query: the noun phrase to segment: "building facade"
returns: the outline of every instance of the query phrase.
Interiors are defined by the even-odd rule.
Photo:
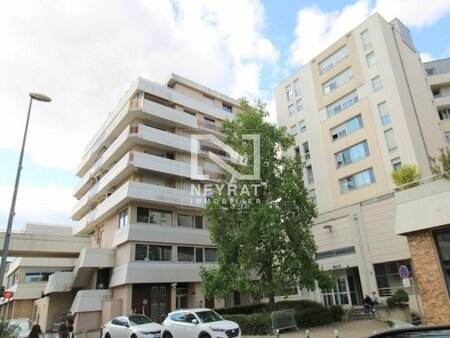
[[[400,265],[410,265],[410,253],[406,239],[395,235],[395,205],[391,173],[405,164],[411,164],[420,168],[424,177],[431,176],[429,156],[436,156],[445,141],[425,70],[408,30],[398,19],[388,22],[376,13],[330,46],[275,88],[276,105],[279,124],[286,127],[295,139],[296,145],[292,151],[292,156],[301,156],[305,164],[304,180],[310,190],[310,196],[317,201],[319,217],[313,229],[318,247],[317,258],[324,268],[332,270],[337,278],[335,291],[321,296],[326,304],[361,305],[363,295],[376,291],[387,297],[403,285],[397,271]]]
[[[217,251],[210,241],[207,218],[203,214],[206,198],[205,184],[214,184],[224,178],[222,170],[207,156],[211,152],[227,161],[228,155],[214,143],[214,138],[222,141],[221,122],[232,118],[239,107],[238,101],[174,74],[164,86],[139,77],[91,141],[77,171],[80,181],[75,190],[75,197],[79,200],[73,209],[73,219],[78,221],[73,230],[74,235],[86,235],[92,237],[92,247],[82,251],[71,277],[61,273],[50,281],[45,292],[50,296],[66,289],[77,290],[70,310],[76,314],[75,325],[78,329],[91,329],[86,323],[92,323],[96,327],[117,315],[143,311],[155,321],[161,321],[168,312],[176,308],[196,307],[201,301],[204,306],[214,307],[241,303],[245,297],[235,294],[221,302],[204,298],[201,291],[199,267],[211,265],[217,261]]]

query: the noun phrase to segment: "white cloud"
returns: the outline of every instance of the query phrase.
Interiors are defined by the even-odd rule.
[[[427,62],[435,60],[435,59],[430,53],[422,52],[424,53],[420,53],[421,58],[422,62]]]
[[[323,11],[316,5],[305,7],[298,11],[294,42],[290,45],[290,53],[289,64],[292,66],[300,66],[308,62],[315,56],[338,39],[361,23],[374,12],[379,12],[388,22],[397,16],[406,26],[420,28],[431,25],[450,12],[450,1],[446,0],[435,0],[427,2],[425,6],[423,0],[377,0],[375,3],[368,0],[359,0],[352,4],[345,7],[341,10],[327,12]]]
[[[14,224],[14,228],[22,228],[26,221],[31,221],[47,223],[70,224],[70,212],[76,200],[72,196],[72,189],[63,188],[52,184],[44,186],[24,186],[19,189],[15,211]],[[0,204],[0,213],[3,217],[5,226],[10,207],[10,201],[3,200]],[[12,187],[8,186],[0,186],[0,196],[12,196]]]
[[[78,0],[48,1],[19,0],[2,7],[0,15],[0,42],[3,47],[0,56],[0,90],[2,94],[2,122],[0,126],[0,148],[16,149],[20,147],[30,91],[42,92],[52,97],[54,101],[48,104],[34,102],[28,137],[27,151],[35,163],[48,166],[74,169],[81,159],[85,146],[135,78],[140,75],[159,82],[164,81],[170,73],[174,72],[233,96],[258,96],[260,88],[260,75],[263,65],[277,61],[278,52],[269,40],[261,34],[264,21],[264,9],[258,0],[234,1],[140,1],[131,3],[127,1],[96,1]]]

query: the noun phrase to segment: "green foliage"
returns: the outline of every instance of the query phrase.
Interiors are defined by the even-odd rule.
[[[233,315],[227,315],[223,316],[225,319],[233,321],[238,323],[241,329],[242,335],[266,335],[272,332],[271,322],[271,318],[270,313],[258,313],[256,314],[249,314],[245,315],[241,314]]]
[[[409,301],[409,297],[405,290],[403,289],[399,289],[394,295],[388,298],[387,299],[387,303],[389,307],[392,307],[399,304],[406,303]]]
[[[268,312],[268,304],[266,303],[260,302],[262,303],[258,303],[242,305],[232,307],[215,309],[216,312],[222,315],[246,314],[252,314],[259,313]]]
[[[2,318],[0,318],[0,337],[3,338],[15,338],[16,336],[14,332],[15,328],[14,326],[11,326],[9,320]]]
[[[417,166],[413,165],[403,165],[400,169],[391,173],[392,181],[398,186],[406,185],[400,189],[405,189],[413,187],[418,185],[417,181],[421,179],[422,175],[421,170]],[[406,184],[410,182],[411,184]],[[416,182],[412,183],[411,182]]]
[[[342,321],[344,315],[344,311],[342,307],[338,305],[334,305],[328,308],[331,313],[332,318],[333,322],[338,322]]]
[[[450,148],[446,146],[445,150],[444,148],[440,148],[440,154],[437,158],[435,157],[430,156],[431,166],[432,173],[435,174],[441,175],[446,179],[450,179]]]
[[[318,307],[297,311],[295,314],[296,321],[299,328],[305,328],[322,325],[329,324],[333,322],[333,315],[331,311],[324,306],[320,306],[322,307]]]
[[[206,213],[210,220],[209,227],[211,238],[218,249],[218,266],[209,269],[201,268],[201,272],[203,293],[208,297],[222,298],[234,291],[268,295],[270,307],[273,308],[275,293],[287,296],[292,288],[296,286],[315,289],[317,281],[320,288],[326,289],[331,286],[331,279],[319,267],[314,257],[317,249],[311,230],[312,223],[317,214],[315,205],[308,196],[308,191],[303,182],[303,165],[300,159],[281,155],[294,145],[294,138],[286,132],[286,128],[281,128],[264,121],[264,117],[268,115],[264,103],[258,102],[253,107],[244,98],[241,102],[242,112],[237,113],[234,120],[224,122],[225,142],[238,152],[248,157],[247,167],[230,164],[243,174],[253,174],[253,142],[245,142],[242,136],[246,134],[260,134],[261,173],[259,181],[249,180],[237,180],[229,175],[226,177],[241,191],[245,185],[259,184],[255,198],[260,201],[250,206],[241,202],[249,196],[234,196],[233,200],[217,189],[210,200],[225,200],[225,203],[208,203]]]

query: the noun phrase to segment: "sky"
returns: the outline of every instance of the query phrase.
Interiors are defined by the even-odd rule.
[[[17,200],[14,229],[22,229],[26,222],[52,223],[72,225],[70,218],[71,210],[76,201],[71,195],[78,180],[75,171],[82,158],[85,147],[138,75],[162,84],[173,72],[236,98],[245,96],[253,100],[257,98],[267,102],[271,122],[276,122],[273,94],[274,86],[311,59],[322,50],[377,11],[389,21],[396,17],[409,27],[416,47],[421,53],[423,61],[450,57],[450,0],[362,0],[358,1],[254,0],[95,0],[58,0],[0,0],[0,197],[0,227],[6,227],[29,100],[29,92],[43,93],[53,98],[51,103],[33,102],[23,168]]]

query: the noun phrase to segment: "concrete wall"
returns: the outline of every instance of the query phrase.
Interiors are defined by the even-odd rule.
[[[124,314],[122,311],[122,299],[110,299],[106,300],[102,300],[102,310],[101,325],[105,324],[114,318],[118,316],[120,316]]]

